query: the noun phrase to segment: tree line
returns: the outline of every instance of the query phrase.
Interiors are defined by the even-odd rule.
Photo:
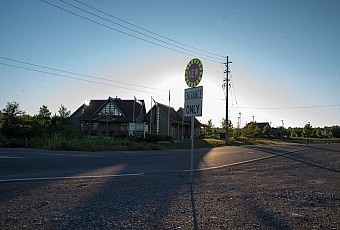
[[[314,127],[309,123],[305,124],[304,127],[290,127],[286,128],[282,127],[274,128],[267,124],[261,129],[257,123],[253,121],[248,123],[242,128],[234,127],[229,119],[228,133],[229,137],[234,139],[247,137],[246,138],[262,137],[267,138],[334,138],[340,138],[340,126],[336,125],[329,127],[326,126],[322,128],[320,127]],[[214,127],[211,120],[209,120],[207,126],[206,131],[206,135],[211,136],[225,135],[226,120],[227,119],[223,118],[220,127]]]
[[[32,116],[21,110],[18,102],[8,102],[4,109],[0,110],[0,147],[34,147],[45,146],[47,141],[57,143],[56,137],[60,138],[59,142],[63,145],[74,137],[76,143],[81,138],[79,131],[72,130],[70,122],[71,111],[67,109],[64,105],[60,105],[58,112],[53,115],[46,105],[41,106],[37,114]],[[268,124],[260,129],[256,122],[249,122],[243,128],[234,127],[229,119],[229,127],[228,132],[229,138],[234,139],[262,137],[267,138],[340,138],[340,127],[337,125],[329,127],[312,127],[308,122],[304,127],[286,128],[283,127],[273,128]],[[214,127],[210,119],[205,129],[205,136],[220,139],[225,139],[225,132],[226,120],[222,119],[220,127]]]
[[[42,105],[39,110],[38,113],[32,116],[21,110],[18,102],[12,101],[14,102],[8,102],[4,109],[0,113],[0,146],[25,146],[30,139],[44,135],[48,135],[57,132],[66,132],[71,130],[70,125],[70,119],[71,111],[69,110],[62,104],[59,108],[58,113],[52,115],[52,114],[46,105]]]

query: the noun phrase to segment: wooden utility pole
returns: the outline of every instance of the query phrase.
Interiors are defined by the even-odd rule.
[[[226,63],[223,63],[227,69],[223,72],[226,73],[226,79],[225,77],[223,86],[225,87],[226,93],[226,125],[225,130],[226,128],[225,141],[227,146],[229,144],[228,133],[229,122],[228,117],[228,97],[229,75],[230,71],[229,70],[229,64],[233,62],[229,62],[228,56],[227,55],[227,59]]]

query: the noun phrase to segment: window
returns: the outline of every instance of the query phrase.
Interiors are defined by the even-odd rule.
[[[121,116],[122,114],[119,110],[114,104],[110,103],[109,103],[100,111],[99,115],[106,115]]]

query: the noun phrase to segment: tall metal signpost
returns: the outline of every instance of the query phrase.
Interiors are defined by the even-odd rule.
[[[194,57],[187,65],[185,71],[185,80],[187,84],[190,88],[185,89],[184,95],[185,100],[184,107],[184,117],[191,117],[191,160],[190,179],[190,183],[192,183],[193,171],[193,164],[194,142],[194,124],[195,116],[202,116],[202,112],[203,90],[203,86],[196,87],[200,82],[202,78],[203,74],[203,66],[200,60]]]

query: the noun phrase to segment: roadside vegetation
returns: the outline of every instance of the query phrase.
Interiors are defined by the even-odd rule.
[[[21,110],[18,102],[8,102],[6,106],[0,113],[0,147],[20,147],[59,150],[92,151],[138,150],[167,149],[183,149],[190,148],[191,144],[191,139],[178,139],[167,136],[153,135],[147,136],[145,140],[141,139],[132,139],[124,135],[108,137],[101,137],[87,136],[80,132],[72,129],[70,123],[70,118],[71,112],[65,106],[61,105],[57,113],[53,115],[45,105],[41,106],[37,114],[32,116],[27,114]],[[229,145],[239,146],[244,145],[271,144],[300,143],[308,144],[311,143],[321,143],[340,142],[340,127],[336,126],[320,128],[313,128],[310,124],[306,124],[303,128],[285,128],[281,127],[274,129],[268,125],[260,130],[256,122],[251,122],[242,128],[234,128],[229,120]],[[205,134],[195,140],[195,148],[207,148],[225,146],[225,128],[225,120],[222,120],[220,127],[213,127],[211,120],[201,133]]]

